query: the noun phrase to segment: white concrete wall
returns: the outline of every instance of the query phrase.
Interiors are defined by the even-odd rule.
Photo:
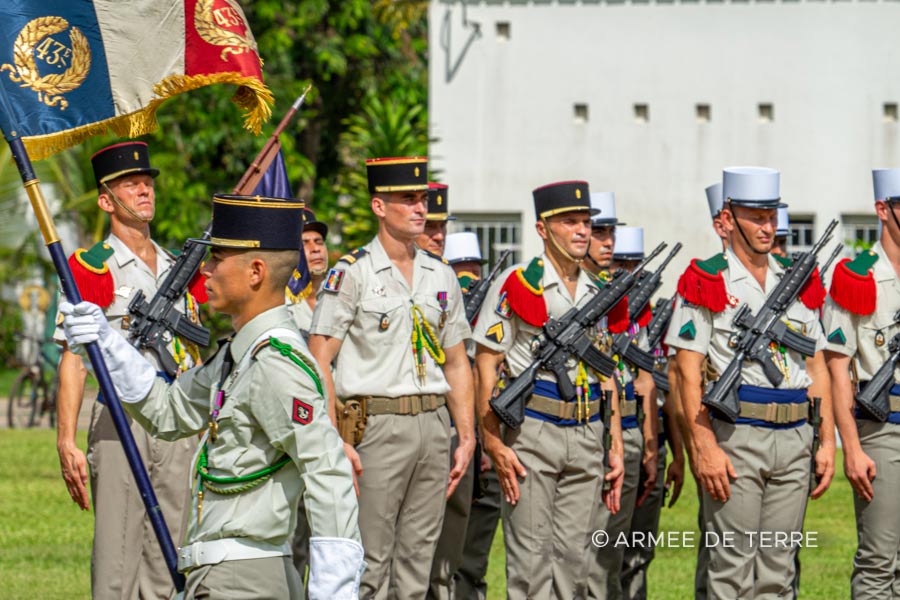
[[[585,178],[594,190],[615,190],[620,220],[645,227],[647,245],[680,239],[686,246],[671,269],[680,270],[692,256],[712,255],[718,249],[709,224],[703,187],[720,179],[723,166],[741,164],[769,165],[782,171],[782,196],[794,214],[815,214],[817,235],[831,217],[872,211],[871,167],[900,166],[897,123],[884,122],[883,103],[900,101],[900,45],[896,40],[900,1],[776,2],[471,2],[434,1],[430,9],[430,77],[431,161],[452,189],[454,212],[522,212],[525,256],[539,251],[539,240],[533,230],[532,189],[547,182]],[[774,122],[759,123],[757,104],[774,104]],[[694,113],[698,102],[711,105],[711,123],[699,123]],[[649,104],[649,123],[637,123],[632,110],[635,103]],[[589,104],[589,121],[577,124],[572,111],[575,103]],[[495,33],[497,21],[510,22],[510,40],[501,42]],[[472,36],[474,22],[480,24],[480,35]]]

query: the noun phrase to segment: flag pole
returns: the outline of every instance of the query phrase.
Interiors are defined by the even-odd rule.
[[[98,344],[94,341],[85,347],[99,384],[100,389],[111,415],[131,470],[134,476],[149,519],[158,540],[175,588],[179,592],[183,591],[185,583],[184,576],[178,572],[176,551],[159,504],[138,451],[127,419],[116,392]],[[73,305],[81,302],[82,298],[73,278],[54,223],[26,149],[21,139],[14,133],[5,135],[35,215],[46,246],[58,275],[66,298]],[[0,92],[5,105],[7,99],[4,91],[0,85]],[[7,114],[11,116],[11,112],[5,107]]]

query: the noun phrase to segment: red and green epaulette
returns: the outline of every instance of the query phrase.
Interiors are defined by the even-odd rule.
[[[717,313],[723,311],[728,303],[728,296],[724,278],[722,272],[729,267],[724,253],[720,253],[704,261],[693,259],[678,281],[677,290],[684,300],[688,303],[706,308]]]
[[[80,248],[69,257],[68,262],[74,279],[83,300],[93,303],[105,309],[112,303],[114,296],[114,281],[106,262],[113,254],[114,250],[106,242],[99,242],[89,249]]]
[[[851,313],[859,315],[868,315],[873,313],[876,307],[876,285],[871,269],[878,259],[878,254],[871,250],[866,250],[853,259],[843,259],[835,267],[829,292],[835,303]]]
[[[480,281],[480,277],[476,276],[475,274],[468,271],[464,271],[457,274],[457,279],[459,283],[461,290],[463,294],[467,294],[470,290],[471,286],[473,286],[476,282]]]
[[[813,310],[817,310],[821,308],[827,294],[817,265],[811,275],[801,290],[798,297],[803,304],[808,308]],[[787,257],[782,257],[773,253],[773,258],[785,269],[790,268],[792,264],[792,260]]]
[[[549,319],[543,294],[543,287],[541,282],[544,270],[544,264],[542,259],[536,257],[525,267],[518,267],[508,276],[500,291],[501,298],[505,297],[510,309],[526,323],[536,327],[542,327]]]

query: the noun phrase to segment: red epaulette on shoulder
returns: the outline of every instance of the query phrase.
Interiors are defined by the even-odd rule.
[[[635,321],[640,328],[646,328],[653,316],[650,304],[648,303],[637,317]]]
[[[114,295],[114,281],[106,262],[115,251],[105,242],[99,242],[88,250],[82,248],[75,251],[68,259],[68,263],[77,287],[83,300],[93,303],[104,309],[111,305]]]
[[[870,249],[861,253],[854,259],[842,259],[834,269],[830,290],[830,294],[835,303],[851,313],[859,315],[868,315],[873,313],[876,307],[876,284],[870,268],[878,261],[878,255]]]
[[[205,287],[205,283],[206,279],[198,269],[188,286],[188,291],[197,303],[204,304],[208,302],[208,294]]]
[[[678,281],[677,290],[684,300],[691,304],[704,307],[716,313],[723,311],[728,303],[726,286],[722,273],[728,266],[724,253],[720,253],[705,261],[693,260]]]
[[[625,332],[628,330],[630,323],[628,305],[628,296],[622,298],[617,304],[613,306],[607,314],[607,328],[611,334],[616,334]]]
[[[544,268],[541,258],[534,258],[527,267],[520,267],[516,269],[508,276],[501,289],[501,298],[505,293],[505,298],[509,305],[510,309],[526,323],[536,327],[541,327],[549,320],[541,282]]]
[[[817,310],[821,308],[827,295],[818,267],[815,267],[813,272],[800,292],[799,298],[806,307],[813,310]]]

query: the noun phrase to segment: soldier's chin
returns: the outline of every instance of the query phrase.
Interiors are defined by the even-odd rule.
[[[327,271],[328,271],[328,267],[327,266],[321,269],[310,269],[310,275],[313,277],[319,277],[324,276]]]

